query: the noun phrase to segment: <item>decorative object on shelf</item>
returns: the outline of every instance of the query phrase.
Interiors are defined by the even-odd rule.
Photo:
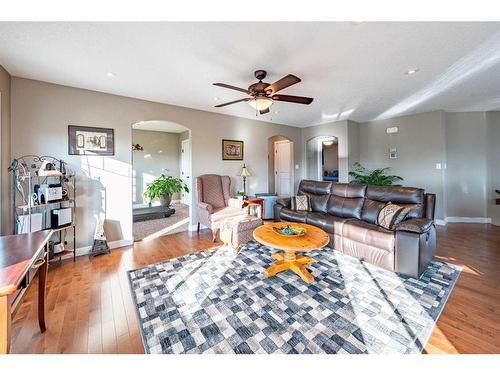
[[[246,178],[252,175],[250,173],[244,164],[239,174],[237,175],[243,178],[243,190],[244,196],[246,199]]]
[[[277,233],[278,234],[289,237],[297,237],[302,236],[306,234],[306,230],[302,227],[286,225],[285,227],[279,227],[273,226],[273,231]]]
[[[102,128],[68,125],[68,155],[96,155],[107,156],[114,155],[114,129],[106,128]]]
[[[104,230],[104,220],[100,217],[97,222],[93,245],[89,255],[90,258],[98,255],[105,254],[109,254],[111,251],[107,242]]]
[[[153,200],[159,197],[161,206],[169,207],[173,193],[178,193],[182,191],[189,193],[189,189],[186,183],[183,182],[180,178],[176,178],[171,176],[167,176],[163,174],[162,175],[147,185],[144,195],[149,201],[149,206],[151,206]]]
[[[41,166],[39,170],[38,171],[38,176],[62,176],[62,173],[56,169],[55,165],[51,162],[47,160],[43,161]]]
[[[222,139],[222,160],[243,160],[244,152],[244,141]]]
[[[27,233],[54,227],[52,243],[66,245],[64,235],[69,229],[73,229],[73,245],[71,249],[66,249],[56,254],[52,253],[50,261],[59,260],[64,256],[73,255],[74,261],[76,256],[74,249],[76,248],[76,227],[74,222],[76,202],[76,181],[74,172],[69,169],[64,161],[51,156],[26,155],[13,160],[9,168],[12,175],[12,234]],[[64,215],[52,222],[52,214],[57,212]]]
[[[394,175],[389,175],[385,174],[390,170],[390,167],[376,169],[374,170],[370,170],[362,166],[359,162],[354,163],[354,167],[353,171],[350,171],[349,174],[353,179],[350,183],[356,183],[361,184],[383,186],[387,186],[394,185],[398,181],[403,181],[402,177]]]
[[[132,147],[132,151],[143,151],[144,149],[141,145],[137,143],[138,144],[133,144]]]

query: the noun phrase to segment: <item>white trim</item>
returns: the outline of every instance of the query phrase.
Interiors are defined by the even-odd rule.
[[[476,223],[489,224],[493,221],[492,220],[491,218],[483,217],[447,217],[445,222],[452,223]]]
[[[108,242],[108,245],[110,249],[121,248],[119,247],[129,246],[133,244],[133,240],[121,239],[123,240],[119,240]],[[76,256],[88,255],[93,247],[90,245],[88,246],[81,247],[76,249]],[[73,257],[72,253],[67,255],[61,258],[64,259],[69,259]]]
[[[438,225],[442,226],[446,226],[447,223],[446,220],[440,219],[435,219],[435,224]]]

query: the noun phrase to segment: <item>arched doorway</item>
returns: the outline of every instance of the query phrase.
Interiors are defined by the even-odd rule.
[[[293,159],[293,141],[287,137],[279,135],[276,135],[268,138],[268,191],[284,197],[293,195],[294,178]]]
[[[328,181],[339,182],[339,168],[338,145],[338,141],[337,137],[331,136],[317,136],[306,141],[306,175],[307,179],[323,181]]]
[[[132,125],[132,193],[133,215],[133,231],[134,241],[147,240],[170,234],[188,230],[191,211],[191,196],[193,188],[191,174],[192,165],[191,156],[191,136],[188,128],[180,124],[168,121],[159,120],[139,121]],[[168,199],[158,198],[149,200],[144,194],[148,186],[159,179],[179,180],[188,187],[189,192],[182,191],[171,194]]]

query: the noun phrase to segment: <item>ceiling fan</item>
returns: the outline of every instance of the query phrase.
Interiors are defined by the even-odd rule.
[[[253,73],[259,81],[251,85],[246,89],[241,88],[222,83],[214,83],[213,85],[238,91],[243,92],[251,96],[250,98],[245,98],[217,105],[214,107],[222,107],[241,102],[246,102],[262,114],[268,113],[271,105],[276,101],[304,104],[310,104],[314,98],[277,94],[277,92],[302,81],[301,79],[295,76],[290,74],[271,84],[261,81],[266,78],[267,72],[264,70],[257,70]]]

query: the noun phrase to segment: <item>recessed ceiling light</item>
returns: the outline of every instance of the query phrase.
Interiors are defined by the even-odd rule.
[[[363,21],[352,21],[351,23],[350,21],[351,25],[352,25],[356,26],[361,24],[365,22]]]
[[[411,69],[405,72],[406,75],[411,75],[415,74],[420,70],[418,69]]]
[[[108,72],[107,74],[106,72],[107,77],[113,78],[116,77],[116,74],[112,72]]]

